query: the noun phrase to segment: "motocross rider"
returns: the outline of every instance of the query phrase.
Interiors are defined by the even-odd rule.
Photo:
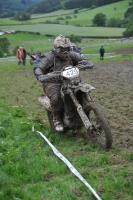
[[[53,115],[53,120],[56,132],[57,131],[62,131],[64,130],[63,123],[63,115],[62,117],[63,104],[60,93],[60,90],[62,85],[61,81],[57,78],[53,78],[52,80],[46,81],[45,80],[48,75],[47,74],[54,71],[60,71],[64,66],[68,66],[70,65],[74,66],[78,65],[79,61],[85,68],[87,67],[89,63],[89,68],[93,68],[93,63],[83,56],[81,56],[78,54],[72,51],[72,48],[74,45],[69,39],[64,36],[60,35],[55,39],[54,44],[54,49],[49,52],[48,52],[43,55],[36,61],[34,69],[34,74],[38,81],[42,83],[43,90],[45,94],[49,97]]]

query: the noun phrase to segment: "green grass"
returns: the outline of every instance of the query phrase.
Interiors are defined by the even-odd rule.
[[[35,129],[42,132],[52,143],[74,166],[95,190],[100,196],[102,200],[132,200],[133,196],[132,186],[133,187],[132,181],[133,173],[132,168],[133,154],[128,149],[125,151],[114,144],[112,149],[108,152],[105,151],[92,144],[86,144],[82,137],[76,137],[72,135],[62,135],[54,134],[49,131],[49,125],[47,121],[46,113],[38,103],[37,99],[42,92],[41,86],[34,77],[32,67],[27,59],[27,63],[25,67],[18,67],[16,62],[0,62],[0,71],[1,75],[0,84],[0,154],[0,200],[6,200],[22,199],[27,200],[49,199],[56,200],[68,199],[83,200],[93,200],[94,198],[89,189],[73,175],[64,163],[55,156],[53,152],[43,139],[35,132],[32,132],[32,128],[34,124]],[[99,84],[101,80],[98,81],[98,75],[91,71],[87,76],[92,85],[97,85],[97,91],[94,96],[101,105],[108,117],[111,124],[112,130],[115,136],[118,135],[119,131],[125,134],[123,128],[127,129],[126,136],[130,133],[128,129],[127,118],[129,113],[127,109],[130,108],[123,106],[130,101],[130,106],[132,106],[131,93],[130,88],[123,86],[122,91],[120,86],[115,84],[115,82],[110,83],[110,91],[106,81],[101,88]],[[118,98],[124,94],[126,96],[121,103],[115,99],[118,94]],[[110,100],[114,101],[114,105],[110,104]],[[128,118],[128,122],[133,120]]]
[[[106,52],[105,57],[107,61],[118,60],[131,59],[132,61],[133,55],[131,54],[124,57],[123,54],[115,54],[116,51],[122,49],[127,49],[132,48],[132,41],[128,39],[122,42],[121,41],[120,39],[113,39],[115,40],[107,39],[91,39],[85,38],[87,39],[82,39],[81,43],[76,43],[77,46],[81,46],[84,55],[85,55],[93,61],[98,61],[99,59],[99,50],[101,45],[104,45],[105,49]],[[41,50],[43,54],[44,53],[53,49],[53,45],[55,37],[51,37],[49,38],[43,35],[38,35],[30,34],[24,33],[26,34],[20,33],[16,33],[18,34],[9,34],[1,36],[1,38],[7,37],[6,38],[10,41],[10,45],[9,50],[12,55],[12,53],[13,49],[17,46],[25,46],[26,49],[28,53],[36,52],[39,50]],[[10,58],[7,58],[7,62],[9,59]],[[112,56],[114,57],[109,57]]]
[[[51,24],[50,24],[36,24],[32,25],[19,25],[5,26],[1,26],[1,29],[4,30],[12,30],[10,29],[17,31],[23,31],[38,32],[43,35],[48,34],[50,34],[54,36],[61,34],[64,35],[70,35],[72,34],[81,36],[92,37],[122,37],[122,34],[125,29],[126,28],[117,28],[97,27],[78,27],[70,25]]]

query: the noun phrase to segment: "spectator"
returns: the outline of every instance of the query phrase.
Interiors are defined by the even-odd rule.
[[[41,55],[41,50],[37,50],[39,51],[36,53],[37,58],[39,58]]]
[[[26,59],[27,53],[25,47],[23,47],[23,56],[22,61],[23,59],[23,65],[27,64],[26,63]]]
[[[23,48],[20,46],[17,51],[16,53],[16,57],[17,57],[19,61],[18,60],[18,65],[23,64],[23,56],[24,58]]]
[[[81,55],[82,54],[82,50],[81,47],[76,48],[74,45],[73,50],[74,52],[80,54]]]
[[[82,52],[82,49],[83,48],[79,47],[77,48],[81,56]]]
[[[100,60],[103,60],[104,58],[104,56],[105,50],[103,46],[102,45],[99,51],[100,53]]]

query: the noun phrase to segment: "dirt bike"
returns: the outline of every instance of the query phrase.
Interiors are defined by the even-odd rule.
[[[92,99],[91,94],[90,96],[90,91],[95,89],[94,87],[87,83],[83,82],[79,74],[79,70],[84,70],[84,66],[80,65],[74,67],[73,66],[69,66],[65,67],[60,71],[56,71],[48,74],[46,79],[45,80],[45,81],[49,81],[52,79],[57,79],[61,81],[62,83],[62,87],[60,92],[61,94],[61,98],[63,99],[64,107],[62,115],[63,116],[64,132],[67,131],[72,130],[73,132],[85,128],[85,131],[89,137],[89,139],[93,142],[106,149],[110,149],[112,145],[112,135],[110,127],[103,112],[101,110],[95,103]],[[41,102],[39,98],[38,100],[44,107],[47,112],[48,119],[51,127],[54,130],[53,116],[49,98],[47,96],[43,96],[43,103]]]
[[[30,60],[30,64],[33,65],[37,59],[37,58],[36,54],[31,54],[29,55],[31,59]]]

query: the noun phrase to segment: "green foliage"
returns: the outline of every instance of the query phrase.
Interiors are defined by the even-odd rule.
[[[129,8],[128,8],[124,15],[126,19],[128,16],[129,18],[129,14],[130,16],[133,12],[133,7]]]
[[[61,9],[61,7],[60,0],[53,0],[55,1],[51,0],[45,0],[47,1],[42,1],[36,5],[33,6],[27,9],[28,12],[33,13],[44,13],[53,12],[53,11]]]
[[[72,43],[73,42],[74,43],[79,42],[80,43],[82,39],[82,37],[80,36],[75,35],[71,34],[69,37]]]
[[[66,17],[67,21],[68,20],[72,19],[72,17],[68,15]]]
[[[9,53],[9,49],[8,49],[10,45],[10,44],[9,40],[5,37],[6,38],[0,38],[0,57],[4,57],[3,56],[6,52],[8,54]]]
[[[106,24],[106,15],[102,13],[99,13],[95,15],[92,21],[95,26],[105,26]]]
[[[11,1],[13,0],[7,0],[5,1],[1,0],[0,3],[0,17],[11,17],[13,16],[15,12],[23,12],[25,11],[26,13],[26,9],[31,6],[38,3],[38,2],[42,0],[20,0],[22,1],[15,0]]]
[[[133,22],[130,22],[127,27],[125,31],[123,32],[123,36],[126,37],[132,37],[133,35]]]
[[[16,55],[17,49],[18,51],[19,46],[18,45],[14,47],[13,51],[13,55]]]
[[[109,27],[126,27],[126,25],[130,22],[128,20],[116,18],[112,18],[108,20],[107,25]]]
[[[74,12],[76,15],[78,13],[78,9],[75,9]]]
[[[0,57],[3,57],[4,55],[3,49],[2,49],[0,45]]]
[[[21,12],[20,13],[16,13],[14,16],[14,20],[25,21],[25,20],[29,20],[31,16],[29,13]]]

